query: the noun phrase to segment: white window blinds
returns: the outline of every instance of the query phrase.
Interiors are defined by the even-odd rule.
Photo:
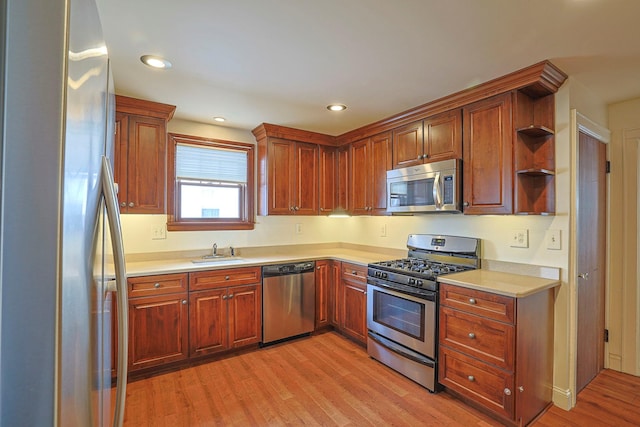
[[[210,147],[206,147],[183,144],[177,144],[176,151],[176,178],[179,180],[193,180],[210,181],[234,183],[247,183],[247,155],[246,151],[237,151]]]

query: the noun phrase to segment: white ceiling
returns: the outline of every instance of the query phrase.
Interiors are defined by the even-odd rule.
[[[588,88],[607,104],[640,96],[640,0],[179,0],[97,0],[113,70],[116,93],[178,106],[174,117],[212,124],[214,115],[229,119],[223,126],[250,129],[265,122],[336,135],[547,59]],[[162,55],[174,64],[169,71],[150,70],[138,60],[142,54]],[[329,112],[325,107],[332,102],[345,103],[349,108],[341,113]]]

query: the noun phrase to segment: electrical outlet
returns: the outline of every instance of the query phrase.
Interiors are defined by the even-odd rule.
[[[153,226],[152,227],[152,240],[159,240],[166,239],[166,229],[164,225],[155,225]]]
[[[302,224],[300,223],[296,223],[295,226],[295,230],[296,234],[302,234],[303,232]]]
[[[529,243],[528,240],[528,229],[519,229],[517,230],[513,230],[511,240],[510,247],[528,248]]]
[[[386,237],[387,235],[387,226],[386,224],[382,224],[380,228],[380,237]]]
[[[561,250],[561,230],[547,230],[545,234],[546,248],[552,250]]]

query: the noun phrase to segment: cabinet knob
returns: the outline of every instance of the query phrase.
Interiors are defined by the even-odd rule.
[[[226,295],[222,295],[222,299],[225,300],[227,299],[227,295],[225,294]]]
[[[126,207],[126,202],[121,202],[120,205],[122,207]]]
[[[357,277],[357,271],[353,270],[352,269],[352,273],[351,271],[352,275],[356,275]]]
[[[523,386],[519,386],[518,388],[519,392],[522,392],[520,393],[524,392],[524,388]]]
[[[127,205],[130,207],[134,207],[134,205],[135,207],[134,202],[131,202]]]
[[[471,339],[475,339],[476,337],[474,333],[472,332],[468,334],[468,337]]]
[[[469,206],[469,202],[465,202],[467,201],[463,202],[463,206],[465,207],[468,207]]]
[[[476,300],[473,298],[471,298],[468,300],[469,304],[475,305],[476,304]]]
[[[321,270],[319,269],[322,267],[318,266],[316,268],[317,270]]]
[[[297,211],[299,210],[299,207],[298,206],[294,206],[294,210]]]
[[[229,294],[228,297],[228,299],[230,299],[234,297],[234,294]]]
[[[512,393],[510,389],[509,388],[505,388],[504,390],[504,394],[508,396],[510,396]]]
[[[155,289],[160,288],[161,284],[159,283],[155,283],[154,286]]]
[[[228,276],[224,276],[226,277],[223,279],[228,280],[230,279],[230,276],[226,275]]]
[[[183,301],[182,299],[182,304],[185,305],[187,304],[187,300],[185,298]]]
[[[475,381],[475,377],[473,375],[469,375],[468,378],[468,379],[470,382],[474,382]]]
[[[583,280],[588,280],[589,276],[589,275],[588,271],[587,273],[582,273],[578,274],[578,278],[585,279]]]
[[[294,207],[292,206],[290,206],[289,210],[292,211],[294,211]]]

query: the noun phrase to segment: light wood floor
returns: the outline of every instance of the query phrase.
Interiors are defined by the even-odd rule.
[[[446,393],[431,394],[423,388],[368,357],[365,350],[333,332],[313,336],[129,383],[124,427],[143,426],[341,426],[493,426],[498,425],[494,420],[458,401]],[[536,423],[535,427],[560,426],[640,426],[640,379],[605,370],[578,398],[578,406],[570,413],[554,407]]]

